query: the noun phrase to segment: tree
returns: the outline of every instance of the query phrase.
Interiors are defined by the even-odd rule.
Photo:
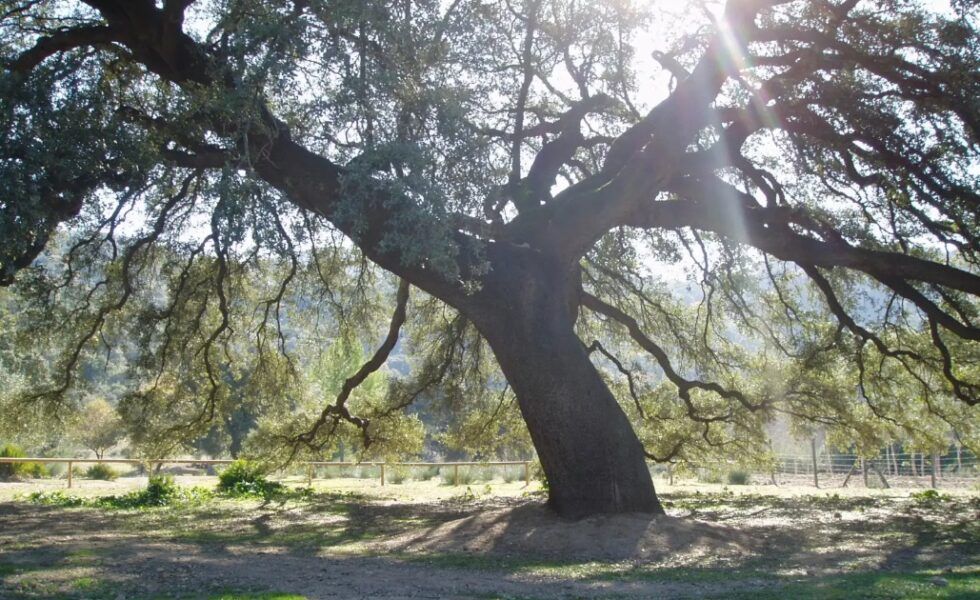
[[[930,417],[976,434],[978,250],[977,136],[980,83],[975,2],[955,2],[956,13],[933,12],[912,0],[729,0],[723,7],[701,2],[666,14],[621,0],[434,1],[54,0],[6,2],[0,34],[6,67],[2,82],[3,126],[0,274],[34,301],[36,324],[68,319],[73,326],[64,353],[31,401],[53,400],[70,389],[80,357],[133,330],[147,356],[144,375],[163,372],[210,416],[221,403],[219,366],[224,348],[247,332],[267,385],[288,388],[292,362],[281,323],[289,320],[288,290],[300,285],[344,325],[372,323],[355,317],[361,293],[362,258],[399,278],[395,306],[381,344],[293,443],[316,446],[341,426],[360,430],[369,444],[375,421],[347,406],[349,395],[387,360],[415,309],[432,316],[416,345],[427,353],[411,381],[392,383],[389,404],[376,418],[403,408],[488,346],[514,395],[550,484],[550,503],[561,515],[661,510],[645,459],[671,460],[689,449],[745,445],[774,410],[829,426],[847,426],[855,404],[904,428],[903,405],[922,405]],[[661,275],[684,269],[692,291],[680,297]],[[655,37],[657,69],[647,63],[642,44]],[[272,292],[247,302],[254,285]]]
[[[88,401],[83,407],[74,428],[74,436],[81,445],[95,454],[96,458],[101,460],[106,452],[123,440],[125,433],[122,421],[114,407],[102,398],[95,398]]]

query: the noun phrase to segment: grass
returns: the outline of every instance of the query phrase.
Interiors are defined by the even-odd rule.
[[[400,555],[400,559],[407,562],[445,569],[495,571],[513,575],[521,575],[558,580],[592,582],[614,581],[645,581],[707,583],[753,579],[778,579],[778,577],[756,568],[729,568],[721,569],[690,567],[665,567],[627,561],[615,562],[593,561],[571,561],[458,554],[429,554],[425,555]]]
[[[293,594],[274,592],[244,593],[224,592],[226,593],[219,593],[207,596],[207,600],[306,600],[305,596]]]
[[[80,577],[74,580],[73,579],[71,586],[75,589],[81,591],[93,590],[99,586],[99,582],[94,577]]]
[[[706,597],[746,600],[766,599],[823,600],[976,599],[980,597],[980,568],[941,574],[937,571],[924,571],[908,573],[869,571],[843,575],[814,576],[804,582],[792,576],[781,576],[765,570],[762,564],[749,568],[709,568],[687,567],[665,568],[632,563],[538,561],[518,558],[498,558],[472,555],[441,554],[436,555],[400,557],[406,561],[445,569],[501,571],[511,575],[522,575],[557,580],[597,583],[607,581],[640,581],[689,584],[733,584],[722,594],[714,596],[709,593]],[[751,591],[739,591],[739,583],[751,584]],[[938,576],[941,585],[935,583]]]
[[[799,600],[890,600],[897,599],[922,600],[937,599],[964,600],[980,598],[980,570],[969,571],[939,575],[946,585],[938,585],[933,582],[937,575],[929,572],[905,573],[883,572],[868,572],[822,578],[812,581],[790,583],[774,589],[726,593],[723,597],[738,600],[774,600],[788,598]]]

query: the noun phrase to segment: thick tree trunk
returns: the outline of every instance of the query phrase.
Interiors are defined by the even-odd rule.
[[[578,518],[593,514],[631,512],[662,513],[646,463],[644,450],[622,409],[599,375],[574,330],[579,286],[575,272],[567,274],[529,251],[510,259],[507,267],[489,275],[468,313],[494,350],[500,366],[513,388],[549,484],[549,504],[563,517]]]

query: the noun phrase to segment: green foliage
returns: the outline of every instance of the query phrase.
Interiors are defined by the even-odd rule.
[[[51,492],[41,491],[32,492],[27,496],[27,500],[32,503],[50,506],[71,507],[86,506],[87,500],[81,497],[70,495],[61,490],[49,491]]]
[[[150,477],[145,488],[122,495],[114,495],[91,498],[84,498],[67,494],[63,491],[35,492],[27,496],[28,501],[37,504],[66,507],[89,507],[109,509],[140,509],[202,504],[210,500],[214,495],[208,490],[200,487],[186,488],[177,485],[172,476],[157,475]]]
[[[98,458],[102,458],[106,452],[121,441],[126,436],[123,422],[116,410],[110,403],[103,398],[93,398],[83,406],[76,419],[72,429],[72,437],[82,446],[92,451]]]
[[[387,481],[393,484],[401,484],[411,479],[413,474],[409,467],[393,466],[386,469],[386,481]]]
[[[149,477],[147,487],[132,498],[134,506],[164,506],[172,503],[178,499],[182,490],[176,483],[173,477],[169,475],[154,475]]]
[[[439,467],[430,466],[428,467],[424,467],[420,469],[416,469],[414,476],[420,481],[428,481],[433,479],[439,476],[440,471]]]
[[[111,481],[117,479],[120,474],[117,470],[106,464],[99,463],[91,466],[85,471],[85,476],[90,479]]]
[[[259,463],[242,459],[235,461],[219,473],[218,491],[230,496],[256,496],[269,497],[283,491],[283,487],[280,483],[269,481],[266,476],[267,468]]]
[[[44,478],[50,476],[50,471],[44,463],[22,462],[18,463],[0,463],[0,480],[4,479],[25,478]],[[7,443],[0,450],[0,457],[11,458],[25,458],[26,454],[22,448],[15,444]]]
[[[916,492],[911,492],[910,497],[915,504],[925,507],[936,507],[943,504],[948,503],[954,500],[952,496],[945,494],[933,489],[929,489]]]

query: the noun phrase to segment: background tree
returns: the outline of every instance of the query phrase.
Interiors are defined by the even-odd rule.
[[[107,451],[113,448],[125,438],[125,431],[123,423],[114,407],[103,398],[94,398],[85,403],[78,415],[77,421],[74,428],[74,437],[78,443],[95,454],[97,459],[102,459]]]
[[[60,357],[47,371],[37,366],[21,403],[57,403],[72,387],[83,359],[132,338],[143,357],[127,410],[136,415],[153,406],[172,411],[168,423],[206,423],[230,403],[221,375],[235,356],[251,356],[250,385],[284,393],[301,384],[286,332],[294,311],[334,316],[323,327],[371,327],[380,311],[391,315],[381,342],[305,430],[290,436],[293,447],[321,448],[342,428],[359,432],[366,445],[426,390],[485,375],[488,351],[513,392],[549,482],[551,505],[563,515],[661,510],[644,460],[759,444],[760,424],[777,410],[801,420],[854,429],[855,403],[877,418],[911,425],[904,410],[913,405],[952,428],[975,432],[978,376],[977,98],[980,85],[975,4],[956,3],[957,12],[936,12],[913,0],[733,0],[654,10],[621,0],[348,2],[227,0],[5,1],[0,40],[6,67],[0,87],[2,189],[0,279],[31,299],[28,323],[66,326]],[[429,318],[412,344],[420,354],[418,369],[390,384],[384,406],[356,414],[351,393],[385,363],[416,309]],[[396,276],[387,312],[365,290],[362,277],[382,277],[365,260]]]

